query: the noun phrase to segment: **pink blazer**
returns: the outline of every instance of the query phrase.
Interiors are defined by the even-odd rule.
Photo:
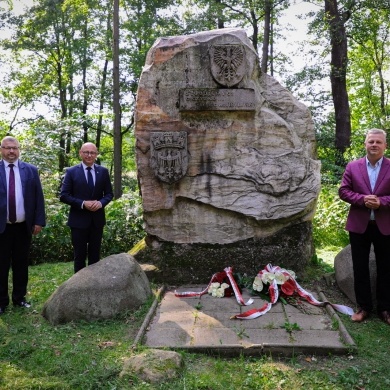
[[[364,204],[364,196],[370,194],[374,194],[378,196],[380,200],[380,206],[378,210],[375,210],[375,219],[380,232],[385,235],[390,235],[390,160],[384,157],[374,190],[371,190],[366,164],[366,157],[348,163],[344,173],[339,191],[340,198],[351,205],[348,216],[346,226],[346,230],[352,232],[361,234],[365,232],[370,218],[370,210]]]

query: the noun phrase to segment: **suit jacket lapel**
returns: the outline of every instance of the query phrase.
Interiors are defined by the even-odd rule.
[[[25,176],[26,172],[25,171],[25,167],[23,162],[19,160],[18,162],[19,168],[19,172],[22,188],[23,197],[27,196],[26,195],[25,182],[26,184]]]
[[[95,172],[95,181],[93,191],[91,195],[93,199],[94,193],[95,195],[96,188],[98,181],[99,177],[98,172],[98,165],[94,164],[93,163],[93,167]]]
[[[0,162],[0,180],[2,185],[4,186],[5,190],[7,189],[6,178],[5,167],[5,165],[2,159]]]
[[[82,163],[81,163],[78,165],[79,169],[78,174],[82,177],[83,181],[84,182],[86,187],[88,186],[87,180],[86,178],[85,169]]]
[[[369,193],[372,193],[371,185],[370,182],[367,169],[366,163],[366,159],[365,157],[359,160],[359,168],[363,179],[369,191]]]
[[[382,161],[381,168],[379,172],[375,186],[373,193],[375,193],[380,185],[382,181],[387,175],[390,165],[389,160],[384,157]]]
[[[95,172],[95,189],[96,187],[96,186],[101,177],[100,172],[101,174],[100,170],[100,166],[96,164],[94,164]]]

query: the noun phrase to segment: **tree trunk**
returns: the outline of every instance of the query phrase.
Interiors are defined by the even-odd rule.
[[[89,127],[86,118],[88,106],[88,96],[87,73],[87,50],[85,46],[83,48],[81,61],[82,67],[82,74],[83,96],[82,110],[83,118],[83,124],[82,122],[83,130],[83,139],[84,143],[89,141],[88,136],[88,131]],[[84,33],[83,41],[87,41],[88,37],[87,28],[87,22],[86,22],[83,29],[83,35]]]
[[[266,0],[264,4],[264,35],[262,51],[261,70],[263,73],[267,73],[268,69],[269,52],[271,25],[271,1],[273,0]]]
[[[218,6],[218,13],[217,28],[220,29],[224,28],[224,16],[222,11],[221,10],[221,0],[216,0],[216,2]]]
[[[122,147],[121,124],[120,95],[119,86],[120,88],[119,69],[119,0],[114,0],[113,21],[113,106],[114,122],[113,126],[114,142],[114,196],[116,200],[122,196]]]
[[[335,147],[337,151],[336,164],[341,166],[345,165],[343,154],[350,145],[351,129],[351,124],[349,102],[346,81],[346,74],[348,62],[347,49],[347,38],[345,28],[345,23],[347,19],[339,14],[337,0],[325,0],[325,9],[326,19],[328,24],[331,42],[331,70],[330,74],[332,94],[335,113],[336,130],[335,133]]]

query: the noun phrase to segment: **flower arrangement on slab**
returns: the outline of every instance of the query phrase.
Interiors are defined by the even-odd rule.
[[[221,298],[225,296],[225,290],[229,288],[230,287],[229,284],[225,283],[214,282],[212,283],[211,283],[208,289],[208,293],[214,297],[216,297]]]
[[[311,304],[317,306],[323,306],[330,305],[336,310],[344,314],[353,315],[353,309],[343,305],[334,304],[327,301],[322,302],[318,301],[315,297],[300,286],[296,281],[295,273],[277,266],[273,266],[269,263],[263,270],[259,271],[253,281],[252,288],[254,291],[261,292],[268,288],[269,300],[262,307],[249,310],[243,313],[232,316],[231,319],[254,319],[268,312],[279,299],[279,287],[282,294],[288,297],[297,296],[301,297]],[[216,297],[232,296],[234,294],[239,305],[248,306],[255,301],[251,298],[246,302],[244,302],[241,291],[234,278],[232,267],[226,267],[223,272],[220,272],[213,275],[206,289],[200,292],[175,292],[175,296],[180,297],[190,297],[201,296],[207,293]]]

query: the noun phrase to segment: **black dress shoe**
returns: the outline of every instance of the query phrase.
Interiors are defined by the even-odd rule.
[[[15,302],[13,303],[14,305],[15,306],[27,308],[30,308],[31,306],[32,305],[28,302],[24,300],[23,300],[19,302]]]
[[[7,308],[4,307],[0,307],[0,315],[1,315],[5,313],[5,309]]]

